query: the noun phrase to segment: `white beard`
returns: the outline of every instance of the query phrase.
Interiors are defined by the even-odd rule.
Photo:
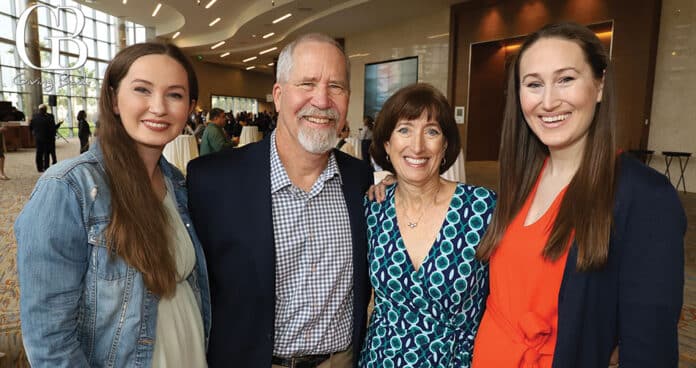
[[[336,125],[334,124],[331,129],[314,129],[300,125],[298,133],[298,140],[301,146],[310,153],[321,154],[328,152],[335,147],[338,139]]]

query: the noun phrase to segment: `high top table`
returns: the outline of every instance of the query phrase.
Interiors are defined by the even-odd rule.
[[[665,166],[666,164],[665,174],[671,182],[670,168],[673,158],[677,157],[679,164],[680,174],[679,178],[675,187],[678,191],[679,184],[682,183],[683,192],[686,193],[684,174],[690,158],[691,153],[686,152],[666,151],[661,152],[665,158]]]

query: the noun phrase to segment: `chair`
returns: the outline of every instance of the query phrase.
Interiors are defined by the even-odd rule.
[[[55,137],[56,139],[60,138],[62,139],[67,143],[69,143],[67,139],[63,136],[62,135],[59,131],[59,129],[63,122],[62,121],[55,125],[56,133]]]

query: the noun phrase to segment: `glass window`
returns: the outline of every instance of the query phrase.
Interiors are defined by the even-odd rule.
[[[15,50],[15,46],[12,44],[0,43],[0,64],[8,66],[17,66]]]
[[[97,20],[105,22],[108,22],[108,15],[105,13],[98,10],[95,10],[96,18]]]
[[[111,59],[109,53],[110,49],[109,44],[104,42],[98,41],[97,44],[97,52],[98,58],[102,59],[109,60]]]
[[[95,41],[91,39],[85,38],[83,38],[82,41],[86,44],[89,58],[90,57],[95,58],[97,57],[96,52],[95,45]]]
[[[109,30],[109,26],[105,23],[101,22],[96,22],[96,31],[97,39],[100,40],[104,41],[108,41],[107,37],[108,37]]]
[[[51,24],[48,19],[48,9],[43,7],[41,7],[36,10],[38,15],[38,20],[39,24],[43,25],[47,25]]]
[[[12,7],[12,3],[13,2],[5,0],[7,1],[0,1],[0,12],[2,12],[8,14],[13,14]]]
[[[104,77],[108,64],[104,62],[98,62],[98,75],[97,75],[100,79]]]
[[[13,18],[4,14],[0,14],[0,36],[7,39],[14,40],[14,32],[16,27]]]
[[[81,34],[83,37],[94,38],[95,36],[94,30],[95,24],[95,23],[92,19],[86,18],[85,20],[85,24],[83,30]],[[87,41],[86,38],[85,41]]]
[[[139,26],[135,28],[135,32],[136,34],[135,39],[136,43],[139,43],[147,41],[146,30],[144,27],[141,26]]]
[[[100,80],[89,78],[85,79],[86,87],[85,85],[87,96],[90,97],[99,97],[100,90],[101,86],[101,80]]]
[[[3,66],[1,69],[1,74],[2,84],[3,90],[8,91],[19,92],[21,91],[20,87],[15,82],[15,78],[17,74],[17,69],[12,67],[7,67]]]
[[[98,100],[94,98],[87,98],[86,100],[87,104],[85,109],[87,114],[87,120],[90,122],[95,123],[98,118]]]

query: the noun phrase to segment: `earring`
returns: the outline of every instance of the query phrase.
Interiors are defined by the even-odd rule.
[[[386,155],[386,158],[387,162],[390,162],[390,158],[389,155]]]

